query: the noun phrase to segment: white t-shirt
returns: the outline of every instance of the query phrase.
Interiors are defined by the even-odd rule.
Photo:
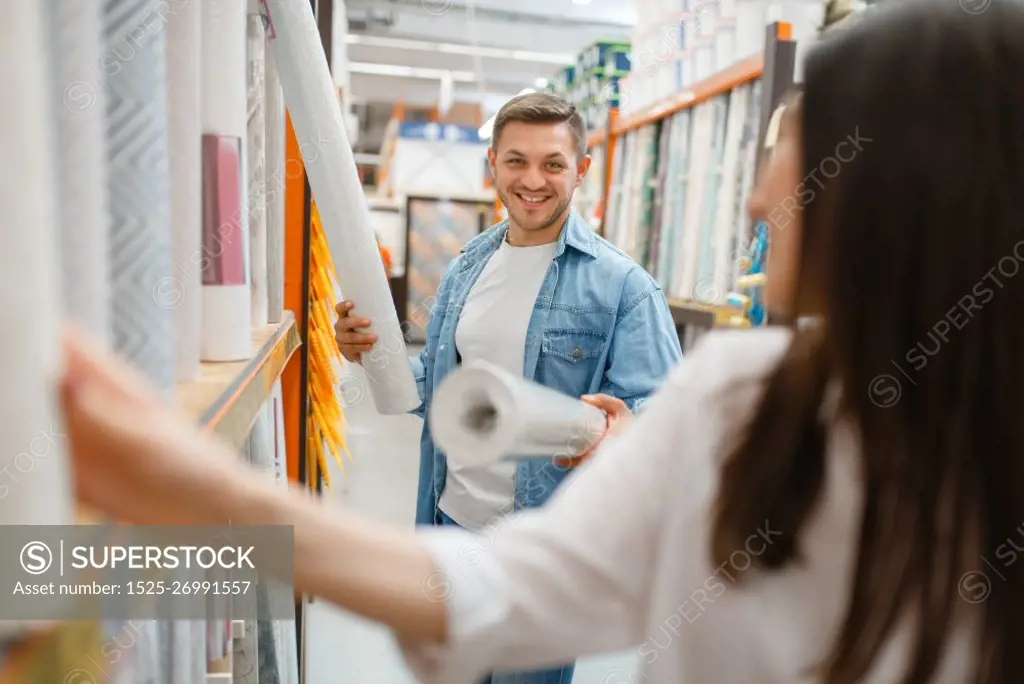
[[[826,661],[847,609],[861,524],[863,493],[856,431],[843,423],[834,424],[828,437],[825,478],[819,504],[800,535],[802,560],[779,572],[748,574],[742,585],[731,580],[777,539],[778,530],[770,519],[758,526],[723,566],[711,560],[709,544],[726,438],[734,438],[758,402],[762,379],[782,356],[790,338],[786,329],[708,332],[623,434],[609,439],[558,490],[543,508],[520,512],[477,534],[452,528],[433,528],[420,536],[452,590],[447,596],[448,640],[444,646],[424,647],[403,644],[407,661],[424,684],[473,684],[488,670],[529,670],[589,654],[636,648],[641,673],[608,672],[606,682],[645,684],[813,684],[814,666]],[[950,636],[931,684],[962,684],[970,680],[972,624],[967,620]],[[881,652],[862,684],[900,684],[913,640],[905,618]]]
[[[522,376],[524,371],[526,335],[538,294],[557,247],[557,243],[526,247],[514,247],[503,241],[485,266],[468,294],[459,319],[454,339],[463,364],[481,360],[494,364],[515,375]],[[439,508],[459,525],[472,530],[479,529],[496,517],[510,513],[513,507],[516,463],[504,462],[487,466],[465,466],[447,454],[447,475],[445,487],[439,502]]]

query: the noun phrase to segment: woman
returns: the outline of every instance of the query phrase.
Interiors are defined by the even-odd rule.
[[[483,540],[458,529],[406,534],[323,509],[303,495],[283,495],[154,399],[131,375],[72,339],[65,403],[82,499],[128,521],[158,524],[294,524],[296,539],[297,586],[392,628],[421,680],[446,684],[467,684],[491,669],[539,667],[594,652],[639,647],[645,681],[659,684],[926,683],[1015,684],[1024,631],[1023,563],[1007,561],[1024,513],[1024,437],[1016,424],[1024,413],[1024,289],[1016,275],[1024,250],[1024,8],[1008,0],[963,8],[954,0],[910,0],[883,6],[864,21],[823,44],[806,62],[804,94],[787,109],[776,146],[750,205],[753,218],[769,220],[772,244],[766,299],[776,321],[813,316],[818,325],[710,334],[624,432],[609,438],[546,508],[521,515]]]

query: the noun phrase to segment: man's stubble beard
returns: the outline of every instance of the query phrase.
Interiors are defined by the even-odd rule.
[[[510,221],[514,222],[517,227],[524,230],[544,230],[564,220],[560,218],[570,205],[573,195],[572,191],[565,198],[560,200],[551,214],[545,220],[543,224],[534,228],[525,228],[515,217],[511,208],[513,206],[509,201],[505,193],[496,188],[496,191],[502,203],[508,211]]]

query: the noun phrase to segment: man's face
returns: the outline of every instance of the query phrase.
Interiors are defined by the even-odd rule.
[[[514,223],[523,230],[541,230],[560,220],[570,204],[574,190],[578,187],[590,164],[589,156],[577,153],[572,130],[568,123],[535,124],[515,121],[507,123],[501,133],[497,149],[488,149],[488,157],[497,193]]]

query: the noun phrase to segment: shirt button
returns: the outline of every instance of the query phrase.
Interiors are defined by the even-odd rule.
[[[572,353],[573,358],[579,359],[582,355],[582,350],[578,347],[574,348],[574,349]]]

